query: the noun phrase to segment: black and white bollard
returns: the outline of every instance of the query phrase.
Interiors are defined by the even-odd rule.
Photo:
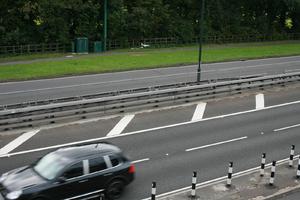
[[[156,198],[156,182],[152,182],[152,186],[151,195],[151,200],[155,200]]]
[[[264,176],[264,172],[266,160],[266,153],[263,153],[262,155],[261,164],[260,175],[261,177]]]
[[[300,157],[299,155],[298,163],[297,176],[296,176],[299,180],[300,176]]]
[[[291,147],[290,156],[289,163],[289,167],[293,167],[293,161],[294,157],[295,145],[292,145]]]
[[[273,186],[275,178],[276,163],[276,161],[273,161],[272,164],[271,170],[271,174],[269,184],[271,186]]]
[[[229,162],[228,175],[227,182],[226,186],[229,187],[231,186],[233,169],[233,162]]]
[[[191,197],[194,198],[196,197],[196,190],[197,176],[197,172],[195,171],[194,170],[192,180],[192,184]]]

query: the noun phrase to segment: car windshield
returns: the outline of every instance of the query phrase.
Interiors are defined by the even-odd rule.
[[[62,157],[54,152],[55,153],[51,153],[45,156],[34,165],[33,169],[40,175],[45,178],[49,180],[53,180],[60,172],[65,166],[66,164],[67,158],[63,157]]]

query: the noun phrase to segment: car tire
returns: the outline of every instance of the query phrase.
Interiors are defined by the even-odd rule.
[[[106,189],[106,192],[105,192],[107,199],[112,200],[119,199],[121,196],[125,186],[124,182],[121,180],[114,180],[111,182],[110,183]]]

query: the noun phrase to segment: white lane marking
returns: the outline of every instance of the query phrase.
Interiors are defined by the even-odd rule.
[[[275,132],[280,131],[281,131],[293,128],[298,127],[300,126],[300,124],[298,124],[290,126],[277,129],[272,130]]]
[[[202,119],[205,111],[206,105],[208,103],[204,102],[199,102],[201,103],[198,103],[193,115],[192,120],[190,121],[200,120]]]
[[[36,152],[53,149],[60,148],[68,146],[76,145],[84,143],[94,142],[98,142],[102,140],[105,140],[113,138],[122,137],[143,133],[170,128],[186,125],[202,122],[207,121],[218,119],[221,119],[229,117],[236,116],[243,114],[255,113],[255,112],[277,108],[298,104],[300,103],[300,101],[293,101],[295,102],[291,102],[272,106],[266,107],[260,110],[255,110],[257,109],[245,111],[218,116],[213,117],[195,121],[191,121],[175,124],[159,127],[142,130],[130,132],[119,135],[114,136],[106,137],[95,138],[91,139],[68,143],[57,145],[45,147],[34,149],[23,151],[12,153],[10,154],[0,155],[0,159],[2,157],[8,157],[12,156],[19,155]]]
[[[146,158],[144,159],[143,159],[132,161],[133,164],[141,163],[142,162],[149,161],[150,159],[151,158]]]
[[[264,94],[260,93],[256,95],[256,109],[263,109],[265,107]]]
[[[116,125],[107,135],[109,138],[109,136],[113,136],[120,135],[122,132],[134,117],[136,115],[127,115],[123,117]]]
[[[27,132],[23,134],[14,140],[7,144],[7,145],[0,149],[0,155],[4,155],[7,154],[25,142],[32,137],[41,130],[35,130],[33,131]]]
[[[220,183],[226,180],[227,178],[227,176],[224,176],[217,178],[200,183],[196,184],[196,189],[198,189],[209,186],[215,184]],[[170,195],[177,195],[191,190],[191,187],[189,186],[182,188],[168,192],[157,195],[155,196],[158,198],[162,198],[167,196],[171,198],[172,196]],[[248,175],[257,171],[260,170],[261,166],[256,167],[252,168],[246,170],[234,173],[232,176],[234,178],[242,177],[243,176]],[[282,165],[288,162],[289,160],[289,158],[285,158],[287,159],[283,159],[276,162],[277,164],[277,166]],[[265,165],[265,169],[270,168],[271,168],[272,164],[273,163],[269,163]],[[150,198],[145,198],[141,200],[150,200]],[[299,155],[295,156],[298,157],[299,157]]]
[[[285,70],[285,72],[295,72],[300,71],[300,69],[288,69],[290,70]]]
[[[249,137],[245,136],[243,137],[241,137],[229,140],[219,142],[215,143],[202,146],[191,148],[184,150],[187,152],[197,150],[206,148],[210,147],[224,144],[233,142],[246,139]]]
[[[47,90],[61,89],[68,88],[86,86],[97,85],[105,83],[118,83],[130,81],[135,80],[143,80],[157,78],[169,77],[188,74],[193,74],[193,72],[188,72],[190,73],[181,73],[164,75],[156,76],[151,76],[139,78],[135,78],[111,81],[80,84],[71,85],[65,86],[53,87],[36,89],[32,90],[25,90],[8,92],[4,93],[0,93],[0,95],[7,95],[21,93],[33,92]],[[228,68],[224,69],[220,69],[204,70],[203,73],[218,71],[222,72],[223,71],[229,71],[248,68],[253,68],[267,66],[279,65],[286,64],[295,63],[299,63],[300,61],[291,61],[289,62],[283,62],[273,63],[254,65]],[[220,65],[229,64],[228,63],[224,62],[226,63],[222,63],[206,64],[209,65]],[[1,85],[7,85],[17,83],[19,82],[8,82],[10,83],[6,83],[0,84]],[[190,65],[183,67],[186,69],[187,67],[192,68],[193,68],[197,65]],[[63,78],[56,78],[59,79],[71,79],[75,77],[65,77]],[[25,81],[28,82],[33,82],[38,81],[40,82],[45,80],[34,80],[32,81]],[[102,76],[98,74],[99,75],[84,75],[87,76]],[[129,72],[120,72],[123,73],[131,73]],[[238,62],[240,61],[235,61]],[[156,70],[158,69],[153,69]],[[80,76],[83,77],[85,76]],[[44,79],[47,80],[49,79]]]

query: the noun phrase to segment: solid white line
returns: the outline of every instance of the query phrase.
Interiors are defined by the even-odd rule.
[[[215,184],[220,183],[226,180],[227,178],[227,176],[223,176],[221,177],[203,182],[196,185],[196,189],[202,188],[208,186]],[[189,186],[182,188],[168,192],[161,194],[155,196],[158,198],[162,198],[167,196],[171,197],[171,195],[177,195],[191,190],[191,187]],[[246,170],[234,173],[232,176],[234,178],[242,177],[242,176],[251,174],[252,173],[259,170],[262,167],[260,166],[252,168]],[[285,158],[287,159],[284,159],[277,161],[277,166],[287,163],[289,160],[289,158]],[[272,163],[269,163],[265,165],[265,169],[270,168],[272,165]],[[150,198],[145,198],[141,200],[150,200]],[[298,157],[299,157],[299,155],[295,156]]]
[[[4,155],[7,154],[25,142],[32,137],[41,130],[35,130],[33,131],[27,132],[23,134],[14,140],[7,144],[7,145],[0,149],[0,155]]]
[[[144,158],[146,159],[135,160],[137,161],[132,161],[133,164],[141,163],[142,162],[149,161],[151,159],[149,158]]]
[[[256,109],[263,109],[265,107],[264,94],[260,93],[256,95]]]
[[[206,148],[210,147],[224,144],[233,142],[249,138],[246,136],[242,137],[233,139],[220,142],[215,143],[202,146],[191,148],[184,150],[187,152],[197,150]]]
[[[186,125],[212,120],[225,118],[235,116],[239,116],[237,115],[252,113],[261,111],[266,110],[268,110],[276,108],[298,104],[300,103],[300,101],[293,101],[295,102],[291,102],[272,106],[266,107],[260,110],[255,110],[257,109],[240,112],[224,115],[207,118],[200,120],[195,121],[191,121],[175,124],[159,127],[158,127],[142,130],[130,132],[115,136],[105,137],[96,138],[80,141],[73,142],[57,145],[45,147],[34,149],[23,151],[12,153],[10,154],[0,155],[0,159],[2,157],[8,157],[12,156],[19,155],[36,152],[53,149],[60,148],[68,146],[76,145],[84,143],[94,142],[98,142],[102,140],[110,139],[111,138],[124,137],[137,134],[144,133],[152,131],[160,130],[170,128]]]
[[[116,125],[107,135],[109,138],[109,136],[113,136],[120,135],[122,132],[134,117],[136,115],[127,115],[123,117]]]
[[[190,121],[200,120],[202,119],[205,111],[206,105],[208,103],[204,102],[199,102],[201,103],[198,103],[193,115],[192,120]]]
[[[277,129],[273,130],[275,132],[284,130],[293,128],[298,127],[300,126],[300,124],[298,124],[290,126]]]

